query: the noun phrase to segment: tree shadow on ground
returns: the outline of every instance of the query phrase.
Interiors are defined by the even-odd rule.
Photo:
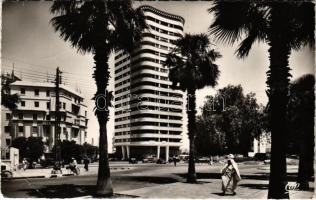
[[[218,173],[196,173],[197,177],[197,179],[221,179],[221,175]],[[176,173],[178,174],[174,174],[182,178],[186,178],[187,177],[187,173]]]
[[[219,173],[196,173],[197,178],[200,179],[221,179],[221,174]],[[246,175],[241,175],[242,180],[243,179],[247,179],[262,180],[269,180],[269,174],[259,174],[261,175],[255,174],[252,175],[248,174],[244,174]],[[176,174],[181,177],[185,177],[188,175],[185,173],[181,174]]]
[[[41,198],[73,198],[83,196],[95,195],[95,186],[93,185],[82,185],[66,184],[62,184],[60,185],[46,185],[39,189],[34,189],[22,190],[28,192],[28,195]]]
[[[81,185],[67,184],[63,184],[61,185],[48,185],[36,190],[34,189],[23,190],[23,191],[27,191],[28,195],[39,198],[73,198],[86,196],[99,197],[97,196],[96,196],[95,185]],[[126,195],[118,194],[115,194],[109,198],[136,198],[137,196]]]
[[[157,184],[166,184],[178,182],[178,180],[174,178],[170,177],[159,177],[143,176],[131,176],[127,177],[121,177],[121,179],[127,179],[139,182],[145,182]]]
[[[235,195],[230,193],[224,194],[221,192],[217,192],[213,193],[210,194],[214,194],[220,196],[235,196]]]
[[[253,183],[255,184],[238,184],[238,187],[246,187],[250,189],[266,190],[268,189],[268,184],[257,184]]]
[[[260,180],[269,180],[269,173],[255,173],[253,174],[241,174],[241,178],[243,179]],[[221,174],[219,173],[196,173],[198,179],[221,179]],[[288,173],[287,176],[287,180],[292,182],[293,181],[295,182],[297,178],[297,173]],[[179,174],[175,174],[183,178],[184,178],[188,175],[186,173],[183,173]]]
[[[96,185],[90,185],[68,184],[62,184],[60,185],[45,185],[40,188],[36,189],[24,189],[19,191],[26,191],[29,196],[41,198],[72,198],[86,196],[91,196],[95,197],[96,189],[95,191]],[[130,184],[137,183],[141,183],[160,184],[166,184],[178,182],[177,178],[167,177],[160,177],[140,176],[123,176],[117,177],[112,181],[114,186],[115,181],[122,181],[126,183],[129,182]],[[136,196],[123,195],[119,194],[115,194],[112,198],[133,198]],[[141,184],[139,185],[146,186]]]
[[[287,172],[287,180],[290,181],[296,181],[298,176],[298,173],[296,172]],[[269,173],[267,172],[257,172],[253,174],[264,176],[269,177]],[[309,181],[315,182],[314,181],[314,177],[311,177]]]

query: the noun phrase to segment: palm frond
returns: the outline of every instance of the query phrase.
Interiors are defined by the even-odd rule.
[[[214,50],[209,49],[210,42],[208,36],[205,34],[197,34],[195,35],[187,34],[176,42],[176,47],[174,51],[168,54],[166,59],[165,66],[169,66],[169,78],[172,83],[172,87],[175,88],[180,89],[184,91],[190,89],[199,89],[205,86],[210,86],[214,87],[217,83],[219,75],[219,70],[217,65],[213,63],[217,58],[221,57],[220,53]]]
[[[217,59],[222,57],[222,55],[218,52],[213,49],[212,49],[208,51],[207,56],[208,57],[209,57],[212,62],[215,62]]]
[[[118,44],[116,46],[129,52],[132,52],[136,47],[140,45],[140,42],[142,38],[142,34],[144,29],[148,28],[147,23],[146,25],[145,17],[141,9],[133,9],[131,1],[108,1],[108,5],[111,10],[110,20],[112,24],[116,30],[116,36],[114,34],[113,41]]]
[[[209,13],[214,15],[215,19],[209,28],[209,34],[214,35],[217,40],[225,43],[232,44],[241,39],[241,36],[247,22],[248,22],[247,18],[250,7],[250,2],[246,1],[237,1],[239,2],[230,1],[214,0],[212,7],[208,9]]]
[[[308,90],[312,90],[313,92],[315,85],[315,76],[312,74],[306,74],[302,76],[295,80],[290,84],[291,90],[292,91],[299,92]]]
[[[50,12],[53,14],[63,15],[69,13],[74,12],[84,4],[84,1],[76,0],[54,0],[54,1],[51,7],[50,8]]]
[[[251,48],[257,37],[256,33],[251,33],[249,34],[248,34],[246,38],[240,43],[238,48],[235,52],[238,58],[242,58],[247,57],[251,49]]]
[[[290,11],[289,10],[290,18],[290,25],[291,29],[289,33],[288,32],[288,36],[290,39],[290,45],[293,49],[297,50],[304,46],[308,45],[309,47],[314,48],[315,44],[315,37],[314,33],[315,27],[315,8],[314,10],[315,4],[310,1],[305,1],[303,2],[295,2],[291,4]]]
[[[214,35],[216,40],[232,45],[236,42],[240,41],[244,37],[238,48],[236,52],[237,56],[241,58],[247,56],[250,50],[252,45],[256,40],[263,41],[267,38],[268,29],[268,25],[267,21],[269,17],[269,7],[259,2],[241,1],[242,2],[227,1],[223,1],[217,0],[214,4],[209,10],[209,12],[214,14],[215,18],[213,23],[209,28],[209,33]]]

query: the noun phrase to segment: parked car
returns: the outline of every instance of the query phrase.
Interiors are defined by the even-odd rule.
[[[156,164],[166,164],[166,161],[163,159],[159,158],[158,160],[157,158]]]
[[[157,161],[156,157],[150,156],[143,158],[142,161],[144,163],[155,163],[156,159]]]
[[[189,155],[185,154],[181,154],[180,156],[179,154],[179,159],[182,161],[187,162],[189,158]]]
[[[138,162],[136,158],[130,158],[129,161],[130,164],[137,164]]]
[[[168,162],[174,162],[173,157],[174,156],[169,156]],[[176,162],[180,162],[180,160],[179,156],[176,156]]]
[[[119,159],[117,158],[112,157],[114,158],[109,158],[109,161],[119,161]]]
[[[53,166],[55,162],[53,158],[48,158],[40,160],[40,165],[43,167],[48,167]]]
[[[10,166],[4,163],[1,163],[1,178],[4,178],[9,179],[13,177],[13,175],[12,170]]]
[[[266,164],[266,165],[270,164],[271,160],[270,162],[270,159],[266,159],[268,160],[264,160],[264,164]]]
[[[195,162],[200,163],[210,163],[210,158],[206,157],[202,157],[195,160],[197,161]]]
[[[269,159],[270,157],[271,156],[267,153],[256,153],[254,156],[255,159],[260,161],[264,161]]]

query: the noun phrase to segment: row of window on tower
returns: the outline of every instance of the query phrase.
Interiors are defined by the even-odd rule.
[[[174,24],[165,22],[150,16],[146,16],[145,19],[148,20],[152,21],[158,24],[168,27],[178,29],[182,31],[183,31],[183,27],[179,25]]]
[[[124,142],[147,142],[151,141],[160,142],[180,142],[181,140],[182,139],[166,138],[153,138],[144,137],[140,138],[131,138],[115,139],[116,144],[117,143]]]
[[[129,116],[116,118],[115,121],[115,122],[119,122],[122,121],[135,119],[142,118],[149,118],[160,119],[177,120],[182,120],[182,117],[178,116],[163,115],[151,114],[137,114],[135,115]]]
[[[139,71],[146,70],[152,70],[158,72],[167,73],[168,71],[168,69],[163,67],[158,67],[147,65],[135,65],[130,68],[131,70],[124,73],[120,75],[118,75],[115,77],[115,81],[117,81],[126,77],[130,75],[131,73],[132,75],[138,73]]]
[[[161,134],[168,135],[166,134],[173,135],[178,135],[178,136],[182,134],[182,131],[178,131],[164,130],[145,129],[141,129],[141,130],[122,131],[119,131],[115,130],[115,136],[126,135],[130,135],[147,134]]]
[[[183,95],[178,93],[172,92],[166,92],[154,90],[146,89],[141,89],[136,92],[123,95],[115,98],[115,101],[119,101],[124,100],[130,101],[131,98],[142,98],[144,97],[139,95],[143,94],[151,94],[161,96],[176,98],[182,98],[183,96]],[[123,101],[122,103],[124,103]]]

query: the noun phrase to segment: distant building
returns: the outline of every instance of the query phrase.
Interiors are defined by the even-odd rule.
[[[54,83],[45,83],[21,81],[17,81],[10,86],[12,94],[17,93],[20,98],[17,109],[12,112],[3,106],[1,108],[1,148],[2,152],[7,151],[13,140],[17,137],[42,137],[45,144],[45,153],[50,152],[54,144],[55,132],[55,93],[54,91],[55,87]],[[61,134],[60,136],[61,140],[73,140],[78,144],[82,144],[85,142],[87,135],[87,125],[88,121],[87,116],[87,106],[82,103],[84,99],[81,94],[69,88],[64,85],[60,85],[61,119]]]
[[[252,157],[257,153],[270,153],[271,151],[271,136],[265,132],[264,132],[258,136],[259,137],[254,138],[252,145],[252,151],[247,154],[251,157]]]
[[[143,32],[143,40],[140,48],[136,49],[132,55],[127,54],[121,50],[116,52],[115,57],[115,131],[113,144],[117,155],[124,159],[132,157],[141,158],[149,155],[168,160],[169,155],[178,154],[181,143],[183,127],[183,92],[171,89],[171,83],[168,78],[168,69],[163,66],[167,55],[174,47],[174,42],[178,39],[183,36],[184,19],[182,17],[165,12],[149,6],[141,6],[150,29]]]

